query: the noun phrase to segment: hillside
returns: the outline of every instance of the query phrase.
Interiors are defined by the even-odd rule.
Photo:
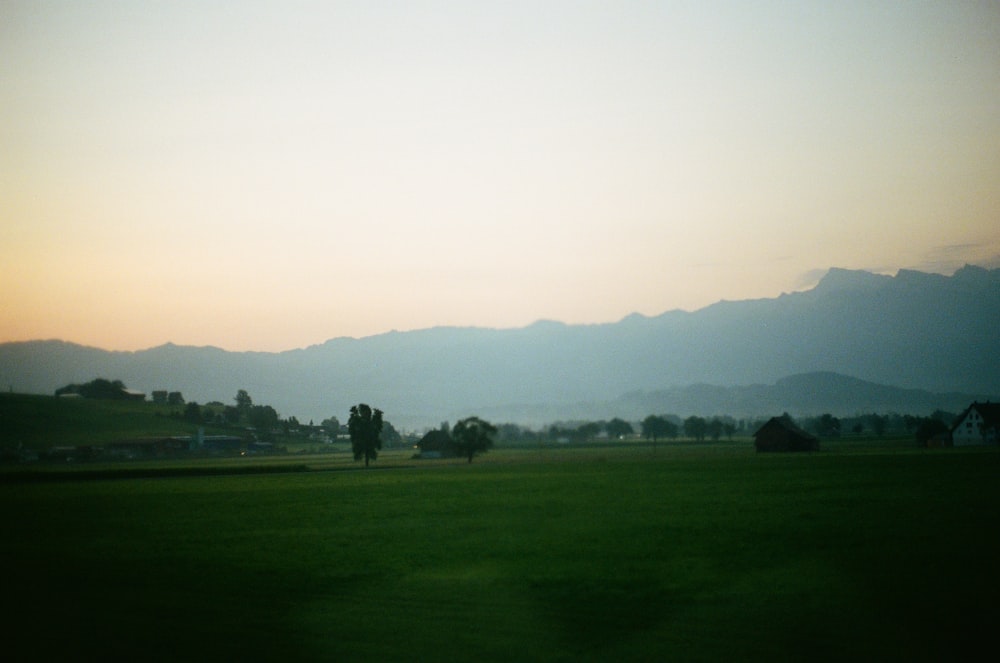
[[[44,449],[55,446],[97,445],[124,440],[176,436],[189,436],[196,432],[197,426],[172,416],[172,412],[179,412],[181,408],[125,401],[57,398],[50,396],[0,393],[0,449],[14,449],[21,445],[29,449]],[[207,427],[209,433],[223,433]]]
[[[305,420],[344,415],[352,403],[369,402],[381,407],[403,426],[426,426],[474,413],[493,413],[504,420],[535,409],[549,419],[571,417],[595,404],[650,406],[690,385],[776,386],[762,402],[770,410],[833,410],[835,402],[821,408],[822,391],[809,402],[810,389],[777,381],[799,374],[841,374],[873,384],[931,393],[960,393],[985,400],[1000,394],[1000,359],[995,324],[1000,307],[1000,271],[968,266],[949,276],[902,271],[894,277],[833,268],[814,289],[767,299],[718,303],[695,312],[672,311],[653,317],[633,315],[613,324],[573,325],[544,321],[520,329],[436,328],[358,338],[337,338],[309,348],[277,353],[235,353],[209,347],[182,347],[170,344],[139,352],[108,352],[57,341],[0,344],[0,383],[24,392],[47,393],[64,384],[105,377],[122,379],[129,387],[147,392],[157,389],[181,390],[187,400],[228,399],[242,388],[286,414]],[[700,410],[712,404],[703,397],[696,404]]]

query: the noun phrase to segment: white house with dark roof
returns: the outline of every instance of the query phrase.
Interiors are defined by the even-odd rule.
[[[998,443],[998,430],[1000,430],[1000,403],[982,403],[974,402],[958,417],[951,429],[952,445],[957,446],[985,445]]]

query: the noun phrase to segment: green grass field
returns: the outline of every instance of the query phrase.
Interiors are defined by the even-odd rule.
[[[742,444],[495,451],[468,465],[460,461],[410,461],[408,455],[383,455],[371,471],[351,470],[317,456],[309,473],[27,482],[9,474],[0,487],[5,648],[24,660],[376,660],[536,661],[621,660],[865,660],[926,661],[959,660],[991,645],[1000,614],[997,513],[1000,502],[1000,454],[996,449],[831,451],[799,455],[758,455]]]
[[[159,436],[192,435],[199,426],[170,415],[182,412],[184,406],[172,406],[143,402],[111,400],[55,398],[50,396],[0,393],[0,446],[10,448],[22,445],[30,449],[41,450],[54,446],[99,445],[120,440]],[[227,431],[206,426],[206,433],[219,433]]]

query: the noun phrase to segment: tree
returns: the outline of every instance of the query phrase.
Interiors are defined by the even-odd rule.
[[[839,437],[841,427],[841,423],[839,419],[828,413],[824,413],[816,422],[814,428],[814,432],[821,437]]]
[[[933,415],[930,417],[921,419],[916,427],[915,437],[919,446],[927,446],[928,442],[932,437],[949,432],[949,426],[944,423]]]
[[[609,421],[605,425],[605,430],[610,438],[621,439],[626,436],[634,434],[634,430],[631,424],[624,420],[616,417]]]
[[[880,437],[884,434],[887,426],[889,417],[884,415],[880,415],[873,413],[864,417],[869,426],[876,435]]]
[[[241,416],[249,418],[249,414],[253,404],[251,397],[245,389],[240,389],[237,393],[235,399],[237,409]]]
[[[223,415],[225,422],[229,425],[234,425],[238,423],[240,418],[240,411],[236,406],[224,406]]]
[[[388,420],[384,420],[381,438],[387,447],[392,448],[403,445],[403,437]]]
[[[594,438],[599,434],[603,427],[602,423],[594,422],[587,422],[578,426],[575,432],[575,436],[578,440],[583,441]]]
[[[331,418],[325,419],[321,422],[321,427],[326,430],[327,433],[331,438],[336,439],[341,429],[341,424],[336,416],[332,416]]]
[[[375,460],[381,447],[381,434],[383,426],[383,414],[381,410],[372,408],[366,404],[362,403],[351,407],[348,424],[348,428],[355,460],[364,459],[366,469],[371,460]]]
[[[736,425],[732,421],[728,421],[723,424],[723,432],[727,437],[727,439],[731,441],[733,436],[737,429]]]
[[[458,454],[467,458],[471,464],[474,454],[483,453],[493,446],[492,438],[497,432],[497,428],[491,424],[477,417],[473,416],[457,422],[451,432],[453,446]]]
[[[272,432],[279,422],[279,416],[272,406],[266,405],[255,405],[250,408],[248,415],[250,425],[255,429],[262,440],[271,439]]]
[[[665,426],[667,421],[664,417],[657,415],[649,415],[640,423],[641,435],[646,439],[652,439],[654,443],[661,437],[665,435]]]
[[[192,423],[200,423],[202,420],[202,411],[200,405],[196,402],[191,402],[186,405],[183,415],[184,419]]]
[[[714,441],[718,441],[722,434],[723,430],[723,423],[719,418],[715,417],[707,422],[706,430],[709,437]]]
[[[703,417],[695,416],[689,416],[683,423],[684,432],[687,437],[695,438],[698,442],[703,441],[708,431],[708,423]]]

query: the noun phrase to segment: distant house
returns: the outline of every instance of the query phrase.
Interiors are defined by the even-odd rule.
[[[447,455],[450,455],[452,443],[451,437],[449,433],[440,429],[434,429],[425,434],[417,444],[417,446],[420,450],[420,458],[428,459],[431,458],[441,458]]]
[[[951,438],[953,446],[994,445],[998,443],[998,430],[1000,430],[1000,403],[982,403],[974,402],[959,415],[951,429]]]
[[[782,417],[773,417],[754,433],[755,447],[758,452],[809,451],[815,451],[819,449],[819,442],[818,438],[799,428],[786,418]]]
[[[147,395],[143,392],[138,390],[123,388],[121,391],[123,398],[127,400],[138,401],[145,401]]]

